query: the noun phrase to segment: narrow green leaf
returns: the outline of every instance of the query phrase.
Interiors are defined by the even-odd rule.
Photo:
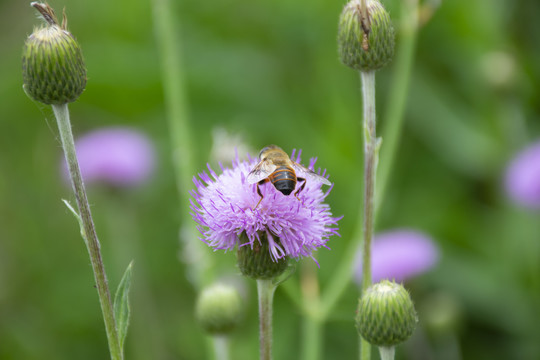
[[[124,342],[129,324],[130,313],[129,298],[129,292],[131,283],[132,269],[133,260],[128,266],[121,280],[116,292],[114,303],[114,309],[116,324],[120,345],[121,348],[123,349]]]
[[[62,199],[62,200],[68,209],[70,210],[77,220],[79,224],[80,228],[81,235],[83,239],[85,242],[86,244],[87,240],[86,235],[84,229],[84,225],[81,217],[78,212],[74,209],[68,201],[64,199]]]

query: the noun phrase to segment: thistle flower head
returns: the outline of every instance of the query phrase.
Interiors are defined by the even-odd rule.
[[[35,30],[27,39],[24,46],[22,59],[23,87],[26,93],[34,100],[47,104],[60,105],[75,101],[85,89],[86,83],[86,70],[80,46],[71,33],[67,31],[67,22],[65,14],[61,25],[59,24],[53,9],[47,4],[34,2],[30,4],[41,13],[46,22],[45,26]]]
[[[427,271],[437,263],[439,256],[439,251],[437,246],[429,236],[419,231],[408,229],[397,229],[376,234],[372,246],[371,259],[372,281],[378,282],[384,279],[392,279],[396,281],[403,281]],[[355,268],[355,280],[360,284],[362,280],[362,266],[361,257],[360,255]]]
[[[342,63],[354,69],[362,71],[370,71],[379,69],[388,63],[393,56],[394,50],[394,30],[389,15],[382,5],[379,0],[366,0],[366,6],[363,10],[361,0],[351,0],[342,11],[339,22],[338,37],[338,50]]]
[[[246,161],[233,160],[232,169],[221,166],[222,172],[219,176],[208,165],[208,172],[200,173],[199,178],[193,177],[197,189],[190,192],[194,199],[191,203],[192,217],[199,224],[198,228],[202,235],[202,240],[215,249],[231,250],[237,246],[246,246],[252,249],[259,249],[262,242],[266,242],[269,255],[274,262],[286,257],[293,258],[312,256],[312,252],[320,247],[325,247],[330,235],[338,235],[337,223],[339,218],[332,217],[329,206],[323,202],[330,190],[323,192],[320,183],[307,179],[305,188],[299,194],[297,199],[294,195],[286,196],[277,190],[268,182],[259,186],[263,199],[257,207],[260,197],[257,192],[257,184],[248,184],[246,178],[249,172],[257,165],[258,160],[250,158]],[[295,158],[294,151],[291,160],[300,162],[300,153]],[[311,170],[316,162],[313,158],[310,163]]]
[[[120,187],[139,185],[149,178],[155,167],[155,150],[151,141],[144,133],[129,127],[109,127],[95,130],[82,136],[75,141],[76,150],[83,179],[87,182],[101,182]],[[67,168],[64,160],[63,170],[67,177]]]
[[[536,210],[540,209],[540,142],[536,142],[523,150],[513,158],[506,170],[505,181],[505,185],[506,191],[511,200],[517,204],[527,208]]]
[[[368,288],[359,301],[358,310],[356,318],[356,325],[359,333],[365,340],[374,345],[387,347],[394,346],[408,339],[412,334],[416,326],[418,320],[414,306],[409,294],[403,286],[394,282],[384,280],[379,283],[375,284]]]

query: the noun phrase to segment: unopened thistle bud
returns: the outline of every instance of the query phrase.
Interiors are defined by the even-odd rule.
[[[213,335],[226,335],[235,329],[241,319],[243,305],[242,300],[237,290],[233,286],[222,284],[215,284],[203,290],[198,299],[196,305],[196,318],[205,331]]]
[[[86,81],[86,71],[81,49],[78,43],[71,33],[67,31],[67,21],[64,13],[62,24],[59,24],[53,9],[47,4],[34,2],[30,4],[39,11],[47,23],[44,27],[35,30],[28,38],[25,43],[22,60],[23,80],[23,87],[26,93],[34,100],[47,104],[60,105],[75,101],[85,89]]]
[[[361,0],[351,0],[342,11],[339,22],[338,37],[338,49],[341,61],[346,65],[354,69],[361,71],[369,71],[376,70],[386,65],[392,58],[394,51],[394,31],[389,14],[378,0],[365,0],[365,8],[362,8],[362,4]]]
[[[408,339],[412,334],[416,326],[417,320],[417,316],[413,303],[407,290],[401,285],[394,282],[384,280],[368,288],[359,301],[358,312],[356,318],[356,324],[358,331],[363,338],[373,345],[385,347],[392,347]]]
[[[249,241],[245,233],[240,234],[240,244],[247,244],[243,246],[240,245],[237,252],[237,260],[238,266],[242,274],[253,279],[261,280],[266,279],[272,279],[282,274],[288,268],[288,258],[285,257],[274,261],[269,250],[269,246],[267,236],[265,232],[260,233],[260,241],[254,241],[252,247],[248,243]]]

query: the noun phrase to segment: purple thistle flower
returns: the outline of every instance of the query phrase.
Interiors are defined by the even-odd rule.
[[[254,210],[260,198],[256,190],[257,184],[248,184],[246,180],[247,175],[258,163],[258,159],[253,159],[248,155],[248,161],[233,160],[232,169],[221,166],[222,174],[218,175],[208,166],[208,173],[204,172],[193,178],[196,188],[190,192],[195,201],[191,200],[191,215],[198,224],[198,228],[203,236],[201,240],[211,247],[227,250],[233,249],[236,245],[253,247],[255,241],[261,242],[260,235],[266,233],[268,239],[271,258],[275,261],[284,257],[298,258],[304,256],[312,257],[312,252],[320,247],[325,247],[330,235],[338,235],[337,223],[341,218],[332,217],[329,205],[323,202],[332,187],[326,192],[322,192],[320,183],[308,179],[304,190],[298,194],[300,201],[293,195],[285,196],[269,183],[259,186],[264,197],[259,206]],[[245,231],[249,242],[245,244],[239,244],[239,237]],[[291,160],[300,163],[300,151],[295,159],[294,150]],[[309,168],[313,169],[316,159],[311,159]]]
[[[523,150],[512,160],[506,170],[505,183],[506,191],[511,200],[520,205],[532,209],[540,209],[540,142],[536,142]]]
[[[375,283],[386,278],[400,282],[420,274],[426,271],[435,265],[439,257],[439,252],[437,247],[433,241],[426,235],[418,231],[407,229],[398,229],[377,234],[372,244],[372,256],[371,260],[372,280]],[[362,279],[362,266],[361,251],[359,251],[359,259],[356,264],[355,271],[355,278],[357,283],[361,285]]]
[[[134,186],[142,183],[149,178],[155,167],[155,149],[148,137],[135,129],[127,127],[109,127],[93,131],[82,136],[75,141],[77,155],[83,179],[87,182],[103,182],[117,186]],[[67,166],[63,160],[63,171],[67,178]]]

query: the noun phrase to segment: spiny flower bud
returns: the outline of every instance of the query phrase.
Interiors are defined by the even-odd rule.
[[[389,14],[378,0],[365,0],[365,9],[362,9],[361,0],[351,0],[345,7],[341,14],[339,23],[338,36],[338,49],[341,61],[346,65],[354,69],[362,71],[370,71],[379,69],[388,63],[393,56],[394,50],[394,31]]]
[[[252,247],[249,244],[249,240],[244,231],[240,236],[240,245],[237,252],[237,260],[238,266],[242,274],[253,279],[272,279],[283,273],[288,268],[288,257],[284,257],[275,261],[272,258],[269,248],[268,239],[265,231],[259,234],[260,241],[254,241]],[[247,245],[240,246],[245,243]]]
[[[229,333],[236,328],[241,319],[243,305],[242,300],[238,292],[233,286],[222,284],[215,284],[203,290],[198,299],[196,305],[196,318],[206,332],[215,335],[224,335]]]
[[[388,347],[394,346],[408,339],[412,334],[415,328],[417,321],[416,312],[413,303],[407,290],[401,285],[387,280],[384,280],[368,288],[359,301],[358,312],[356,318],[356,324],[358,331],[363,338],[370,343],[377,346]]]
[[[75,101],[85,89],[86,83],[86,71],[81,49],[78,43],[71,33],[67,31],[67,21],[64,13],[62,24],[59,24],[53,9],[47,4],[34,2],[30,4],[36,8],[47,22],[45,26],[35,30],[28,38],[25,43],[22,60],[23,80],[23,87],[28,96],[37,101],[47,104],[60,105]]]

